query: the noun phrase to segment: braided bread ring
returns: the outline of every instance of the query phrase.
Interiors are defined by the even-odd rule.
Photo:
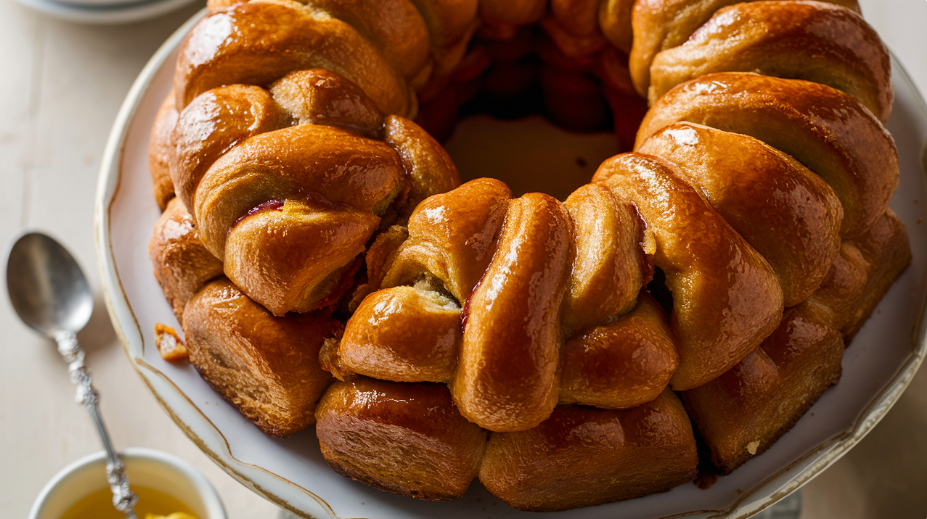
[[[624,70],[621,55],[605,41],[627,46],[627,3],[589,0],[555,0],[547,14],[538,0],[506,2],[388,0],[368,16],[358,1],[321,0],[300,5],[284,0],[229,5],[213,0],[211,17],[188,40],[175,87],[175,106],[163,105],[163,127],[179,107],[177,129],[166,144],[163,128],[153,134],[152,173],[160,183],[167,163],[190,217],[175,200],[167,222],[184,221],[186,241],[196,228],[226,274],[274,313],[314,310],[299,317],[243,312],[241,322],[282,323],[304,318],[332,327],[309,334],[341,336],[328,315],[334,306],[354,312],[340,340],[330,338],[316,357],[338,379],[317,409],[323,454],[336,470],[381,488],[430,499],[449,499],[462,493],[477,471],[491,492],[520,509],[553,510],[628,498],[669,488],[694,476],[695,446],[685,413],[666,388],[679,388],[717,463],[727,471],[769,446],[839,374],[839,336],[850,337],[910,257],[903,231],[884,206],[898,180],[893,144],[878,119],[887,117],[891,98],[885,49],[854,13],[827,5],[786,1],[724,7],[725,1],[676,0],[667,14],[688,12],[653,35],[688,34],[647,57],[646,70]],[[591,92],[588,71],[605,82],[612,107],[643,77],[668,94],[656,102],[637,138],[637,154],[621,155],[602,165],[596,183],[579,189],[563,204],[537,193],[515,199],[499,181],[475,181],[445,195],[426,197],[456,186],[456,172],[440,147],[412,122],[389,113],[414,114],[417,88],[423,101],[455,97],[480,73],[478,51],[454,74],[474,30],[478,8],[491,21],[479,31],[485,39],[517,34],[520,25],[537,19],[554,44],[541,44],[546,97],[577,93],[550,73],[558,68]],[[223,333],[208,333],[224,300],[209,296],[218,264],[204,246],[171,241],[163,225],[152,239],[152,257],[170,299],[203,353],[228,356]],[[800,27],[840,26],[847,30],[802,41],[829,54],[822,72],[802,59],[761,66],[754,56],[783,48],[781,34],[801,34],[774,21],[798,19]],[[280,423],[272,434],[286,434],[305,422],[241,400],[242,385],[227,384],[201,352],[194,362],[205,376],[257,424]],[[779,403],[778,412],[743,413],[732,422],[712,412],[724,400],[708,389],[732,380],[749,390],[729,396],[728,406],[754,411]],[[696,74],[746,69],[823,81],[846,92],[804,81],[727,73],[683,82]],[[729,58],[689,67],[703,46],[721,50]],[[715,36],[723,29],[744,37],[737,53]],[[249,337],[237,357],[246,361],[259,350],[260,337]],[[642,460],[652,469],[643,482],[623,460]],[[254,378],[260,401],[295,389],[285,384],[269,392]],[[230,28],[262,40],[215,40]],[[864,67],[845,59],[856,36]],[[191,253],[189,277],[169,264]],[[577,431],[614,430],[597,444]],[[783,243],[782,233],[798,233],[809,247]],[[652,277],[660,303],[639,291]],[[621,431],[649,431],[628,445]],[[794,327],[820,339],[806,341],[789,334]],[[651,36],[637,31],[633,55]],[[487,444],[485,431],[462,417],[496,431]],[[286,22],[277,26],[252,24],[256,19]],[[754,26],[731,19],[752,14]],[[414,422],[433,411],[436,423]],[[765,387],[752,386],[759,379],[780,381]],[[305,418],[306,399],[292,412]],[[660,293],[664,276],[673,293]],[[726,160],[733,148],[743,161]],[[356,43],[356,58],[344,51]]]

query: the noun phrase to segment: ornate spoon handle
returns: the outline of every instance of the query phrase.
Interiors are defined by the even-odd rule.
[[[100,434],[107,456],[106,472],[108,482],[113,493],[113,504],[116,509],[124,513],[128,519],[137,519],[134,509],[139,497],[130,490],[128,479],[123,462],[119,458],[114,450],[98,409],[98,395],[92,386],[91,376],[84,363],[84,354],[74,333],[63,332],[55,335],[58,346],[58,350],[68,364],[71,381],[76,385],[76,401],[87,409],[95,423]]]

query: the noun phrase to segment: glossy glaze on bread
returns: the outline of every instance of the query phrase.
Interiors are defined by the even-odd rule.
[[[356,272],[358,258],[377,228],[407,214],[421,199],[456,186],[457,172],[438,143],[397,115],[384,118],[364,91],[341,76],[319,69],[290,72],[267,89],[239,84],[214,88],[191,100],[180,113],[172,135],[171,174],[178,195],[199,226],[200,237],[209,251],[223,262],[226,275],[247,294],[277,315],[321,308],[344,295],[347,280]]]
[[[173,88],[152,130],[150,162],[157,203],[166,208],[148,247],[156,275],[184,328],[192,363],[217,391],[269,435],[286,436],[315,421],[324,459],[338,472],[383,490],[434,501],[460,497],[476,476],[492,494],[515,508],[537,511],[565,510],[666,491],[693,478],[699,462],[694,430],[705,440],[711,461],[725,474],[769,447],[839,378],[843,349],[911,258],[906,233],[887,205],[899,181],[896,149],[884,125],[892,109],[889,55],[852,1],[635,0],[310,0],[211,0],[209,15],[193,28],[181,50]],[[455,167],[441,147],[413,118],[443,137],[451,132],[459,108],[482,92],[511,95],[537,80],[550,117],[570,129],[593,129],[602,123],[605,103],[612,108],[616,138],[633,151],[611,158],[564,202],[536,192],[515,198],[503,181],[482,178],[459,186]]]

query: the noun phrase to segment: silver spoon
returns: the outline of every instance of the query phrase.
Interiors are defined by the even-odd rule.
[[[14,244],[10,252],[7,265],[7,286],[11,302],[21,320],[30,327],[57,342],[58,350],[68,363],[71,381],[77,386],[76,400],[86,408],[95,422],[107,454],[107,479],[113,493],[113,506],[131,519],[137,519],[134,508],[138,498],[130,489],[124,465],[114,450],[98,409],[98,396],[91,384],[91,376],[84,364],[84,355],[75,335],[86,326],[92,314],[93,298],[88,284],[78,264],[63,246],[47,235],[34,232],[22,235]]]

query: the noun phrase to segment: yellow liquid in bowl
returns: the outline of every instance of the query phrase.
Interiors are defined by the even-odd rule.
[[[125,519],[125,515],[114,508],[112,504],[112,492],[107,486],[84,497],[75,503],[62,515],[60,519]],[[187,514],[195,519],[196,517],[190,508],[177,499],[163,492],[149,488],[132,486],[132,491],[139,495],[139,500],[135,507],[135,512],[140,519],[144,519],[149,514],[164,516],[179,512]]]

